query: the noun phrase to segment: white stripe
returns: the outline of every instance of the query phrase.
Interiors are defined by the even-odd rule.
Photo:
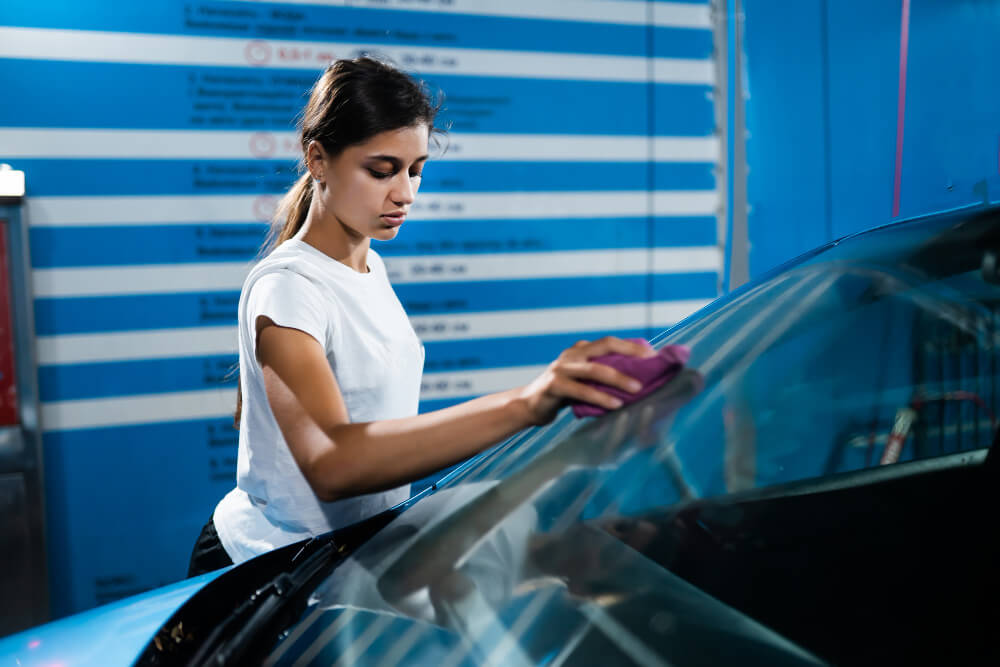
[[[43,403],[41,410],[42,427],[46,431],[65,430],[214,418],[231,415],[235,407],[235,392],[233,388],[224,388],[172,393],[108,398],[68,400]]]
[[[409,318],[422,341],[429,342],[452,340],[538,335],[641,328],[649,326],[654,328],[670,326],[711,302],[703,298],[652,303],[619,304],[584,307],[516,310],[438,315],[416,316]]]
[[[649,325],[651,329],[667,328],[683,320],[714,301],[713,299],[674,301],[655,302],[651,304],[651,321]]]
[[[528,383],[545,369],[547,365],[537,365],[473,371],[440,373],[425,373],[422,379],[420,396],[420,400],[436,400],[486,394],[505,390]]]
[[[647,21],[647,2],[620,0],[575,0],[571,4],[563,0],[505,0],[501,3],[494,0],[452,0],[448,4],[438,3],[428,7],[428,3],[417,0],[247,0],[257,2],[356,7],[378,9],[420,11],[525,18],[646,25]],[[700,4],[669,2],[653,2],[653,24],[660,27],[711,28],[709,3]]]
[[[185,159],[279,159],[296,160],[302,155],[294,132],[275,132],[29,128],[0,128],[0,143],[5,158]],[[644,162],[651,159],[660,162],[717,162],[720,158],[720,144],[717,137],[659,137],[653,138],[629,136],[577,135],[464,134],[451,132],[443,141],[444,152],[439,155],[432,153],[433,161],[557,161]]]
[[[272,195],[208,196],[190,196],[132,196],[28,197],[25,204],[25,216],[31,227],[72,226],[158,225],[171,224],[241,224],[269,221],[280,198]]]
[[[716,190],[660,191],[652,193],[653,211],[648,210],[649,192],[640,191],[424,194],[414,203],[408,224],[425,220],[456,220],[564,218],[640,217],[652,214],[659,216],[689,216],[714,215],[718,214],[719,196]],[[27,198],[26,218],[31,226],[91,226],[197,224],[243,224],[270,220],[279,198],[273,195],[248,196],[133,196],[111,197],[45,197]]]
[[[237,353],[237,333],[235,325],[218,327],[199,327],[159,330],[41,336],[35,339],[39,365],[46,365],[156,359],[233,354]]]
[[[719,271],[722,266],[722,251],[716,247],[693,247],[689,248],[671,248],[521,253],[478,255],[451,255],[384,258],[390,278],[395,284],[439,282],[520,279],[608,275],[613,276],[644,274],[651,270],[655,273],[678,273],[708,271]]]
[[[31,273],[36,298],[151,294],[220,291],[239,289],[250,268],[249,264],[235,262],[231,263],[157,265],[116,267],[36,269]]]
[[[421,316],[410,318],[414,325],[422,330],[421,338],[427,342],[536,335],[550,333],[565,333],[650,327],[655,328],[666,327],[686,317],[710,302],[706,300],[686,300],[642,304],[508,311],[497,313],[479,313],[451,316]],[[37,339],[39,364],[49,365],[174,358],[215,355],[238,354],[236,326],[168,329],[162,330],[43,336]]]
[[[257,132],[178,130],[80,129],[45,128],[2,128],[0,132],[0,143],[5,157],[15,158],[176,159],[296,159],[302,155],[294,132]]]
[[[442,220],[451,219],[495,219],[636,217],[646,215],[675,216],[717,215],[719,203],[718,193],[713,190],[696,191],[658,191],[652,193],[653,207],[651,212],[646,191],[474,193],[444,194],[429,193],[420,197],[412,207],[413,217]]]
[[[670,248],[521,253],[386,258],[387,271],[394,284],[432,283],[466,281],[540,279],[557,277],[620,276],[653,273],[679,273],[717,271],[722,267],[721,249],[715,247]],[[103,267],[35,269],[32,274],[35,297],[43,298],[151,294],[239,290],[250,268],[250,262],[206,263]]]
[[[0,57],[51,60],[235,67],[266,67],[270,69],[321,69],[331,60],[371,52],[387,57],[403,68],[422,74],[453,74],[569,80],[648,82],[648,61],[653,60],[653,81],[660,83],[710,85],[714,83],[715,69],[711,59],[648,58],[640,56],[617,56],[454,48],[403,47],[325,42],[309,42],[143,34],[76,30],[0,27]]]
[[[701,4],[669,2],[658,2],[644,2],[638,4],[647,5],[652,4],[653,10],[653,26],[668,27],[712,28],[711,11],[711,2]]]

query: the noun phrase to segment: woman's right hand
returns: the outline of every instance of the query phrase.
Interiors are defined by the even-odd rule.
[[[610,336],[594,341],[580,341],[561,353],[538,378],[520,390],[519,397],[528,411],[528,419],[531,425],[543,425],[553,420],[560,408],[572,401],[583,401],[612,410],[621,407],[622,403],[619,399],[587,383],[593,382],[615,387],[633,393],[639,391],[642,385],[638,380],[607,365],[590,360],[595,357],[615,353],[638,357],[654,357],[657,351],[647,346]]]

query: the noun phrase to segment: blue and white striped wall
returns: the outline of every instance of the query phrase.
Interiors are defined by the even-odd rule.
[[[26,172],[44,436],[50,569],[54,616],[182,578],[192,541],[217,501],[235,482],[236,433],[230,427],[234,398],[235,324],[238,289],[263,238],[274,203],[293,178],[296,150],[292,122],[310,85],[329,60],[369,51],[384,55],[446,94],[441,122],[452,127],[445,154],[428,165],[415,211],[394,242],[377,246],[428,353],[421,405],[423,411],[527,381],[569,343],[607,333],[649,337],[717,296],[723,261],[719,224],[719,141],[715,122],[712,18],[708,2],[647,2],[635,0],[465,0],[223,1],[37,0],[0,7],[0,160]]]

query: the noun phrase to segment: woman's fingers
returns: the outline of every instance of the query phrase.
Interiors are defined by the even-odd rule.
[[[610,336],[592,342],[580,341],[566,352],[573,354],[581,354],[589,358],[615,353],[629,356],[642,357],[656,356],[657,352],[647,344],[643,344]]]
[[[560,355],[536,381],[525,387],[525,396],[536,423],[548,423],[562,404],[568,401],[579,401],[612,410],[621,408],[623,401],[593,385],[603,385],[634,394],[642,389],[642,384],[636,379],[608,365],[591,359],[605,355],[618,354],[636,357],[649,357],[658,354],[649,345],[609,336],[595,341],[582,340],[563,351]]]
[[[552,385],[553,393],[562,398],[585,402],[612,410],[622,407],[623,402],[619,399],[590,385],[585,384],[567,376],[557,376]]]
[[[632,393],[638,392],[642,387],[642,383],[630,376],[610,366],[595,361],[583,360],[575,360],[573,361],[565,361],[559,364],[559,371],[577,380],[586,380],[617,388]]]

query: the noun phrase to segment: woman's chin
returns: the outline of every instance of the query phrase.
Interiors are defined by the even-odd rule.
[[[388,241],[394,239],[399,232],[400,226],[386,226],[375,230],[372,236],[375,239],[381,241]]]

